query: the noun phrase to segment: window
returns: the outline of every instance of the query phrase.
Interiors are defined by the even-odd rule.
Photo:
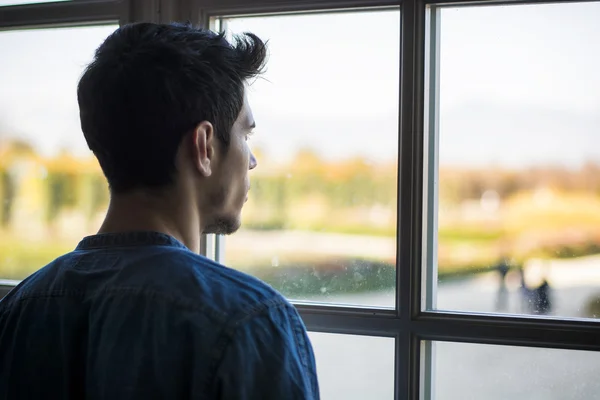
[[[437,55],[440,70],[436,85],[439,121],[431,125],[430,170],[438,183],[430,193],[438,199],[431,218],[437,221],[437,235],[432,231],[431,273],[434,280],[437,271],[437,288],[432,293],[432,309],[600,318],[600,149],[597,145],[600,104],[600,57],[587,46],[600,41],[600,28],[593,16],[600,12],[599,3],[509,6],[446,8],[439,11]]]
[[[2,45],[10,54],[0,68],[11,68],[1,87],[27,84],[33,73],[53,77],[53,68],[71,68],[73,82],[95,46],[104,38],[88,36],[109,22],[190,20],[235,32],[250,30],[271,41],[271,59],[266,77],[253,83],[249,94],[258,126],[251,143],[259,159],[248,206],[244,213],[245,230],[229,238],[206,236],[204,253],[269,281],[296,303],[314,344],[323,399],[397,399],[594,398],[599,389],[594,374],[600,366],[599,279],[595,253],[600,245],[596,138],[600,103],[599,56],[593,49],[600,37],[595,18],[600,11],[600,2],[552,2],[465,0],[461,3],[443,0],[359,1],[225,0],[161,1],[160,9],[145,1],[80,0],[24,6],[4,6],[0,15],[0,28],[35,29],[0,32],[0,41],[10,37],[44,38],[75,30],[85,41],[80,54],[49,43],[57,61],[41,69],[21,59],[25,46]],[[40,182],[49,181],[49,172],[20,163],[10,171],[31,171],[28,195],[19,197],[28,205],[17,214],[14,200],[1,203],[0,220],[23,225],[32,214],[74,225],[79,204],[100,212],[104,192],[62,177],[52,178],[53,200],[39,205]],[[71,107],[53,98],[51,105],[24,119],[13,133],[21,141],[33,137],[38,162],[52,155],[38,135],[37,120],[54,118],[67,139],[79,135],[69,125]],[[18,263],[0,247],[0,279],[22,279],[13,271],[40,267],[25,260]],[[8,105],[4,92],[0,96],[0,122],[26,113],[13,98]],[[0,195],[16,198],[12,172],[0,179]],[[30,146],[10,146],[20,157],[31,152]],[[40,247],[26,257],[52,257]],[[0,296],[16,282],[0,280]],[[6,171],[8,157],[0,156],[0,171]],[[57,135],[50,144],[58,149],[63,143]],[[9,236],[0,227],[1,243]]]
[[[309,332],[309,336],[315,351],[320,384],[321,395],[323,399],[394,399],[394,339],[391,338]]]
[[[248,95],[257,125],[256,133],[250,141],[260,166],[251,173],[252,188],[243,213],[243,230],[228,238],[220,261],[253,274],[270,283],[284,294],[295,299],[393,307],[395,294],[397,144],[399,40],[399,10],[388,11],[292,15],[222,19],[218,21],[229,33],[252,32],[269,41],[269,61],[265,75],[251,84]],[[374,43],[373,37],[356,29],[360,25],[377,26],[380,39]]]
[[[73,249],[81,237],[97,231],[108,203],[108,191],[104,178],[95,158],[88,149],[80,129],[76,92],[76,86],[85,66],[92,59],[94,50],[118,25],[111,24],[98,26],[20,30],[0,32],[0,46],[3,50],[3,61],[0,65],[0,85],[3,89],[0,98],[0,206],[0,278],[17,280],[22,279],[60,255]]]
[[[596,352],[578,351],[509,346],[483,345],[448,342],[436,342],[434,346],[435,361],[434,380],[434,391],[436,400],[473,399],[498,400],[503,399],[593,399],[600,389],[600,384],[595,377],[600,366],[600,358]],[[459,353],[461,360],[456,360]]]

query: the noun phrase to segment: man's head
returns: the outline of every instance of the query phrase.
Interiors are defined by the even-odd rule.
[[[93,62],[88,66],[79,83],[78,98],[82,130],[89,147],[94,152],[107,179],[113,197],[139,191],[161,195],[173,192],[184,193],[188,203],[192,201],[200,216],[204,233],[232,233],[239,228],[241,210],[249,188],[248,170],[256,167],[256,161],[247,144],[247,137],[255,124],[245,94],[246,80],[261,74],[267,56],[265,45],[256,35],[248,34],[238,37],[230,44],[223,35],[181,24],[165,25],[142,23],[120,27],[97,49]]]

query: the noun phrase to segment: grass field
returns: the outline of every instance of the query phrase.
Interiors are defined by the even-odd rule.
[[[23,240],[17,240],[6,235],[0,235],[0,278],[5,279],[22,279],[32,273],[59,256],[69,251],[73,250],[76,244],[70,244],[63,241],[55,241],[51,240],[45,241],[28,242]]]
[[[600,197],[583,193],[555,193],[540,200],[534,193],[519,193],[508,199],[495,220],[466,220],[448,215],[440,215],[440,228],[438,234],[438,269],[440,276],[452,276],[483,272],[492,269],[502,255],[510,257],[519,265],[531,257],[552,258],[574,257],[600,253]],[[290,226],[257,230],[246,229],[226,240],[226,262],[233,267],[274,279],[273,266],[281,271],[292,269],[314,271],[352,271],[371,267],[388,277],[387,269],[395,269],[396,242],[394,229],[352,223],[346,218],[334,218],[335,213],[329,218],[323,219],[317,229],[303,230]],[[42,266],[75,247],[79,238],[65,239],[52,238],[34,242],[5,233],[0,233],[0,279],[22,279]]]

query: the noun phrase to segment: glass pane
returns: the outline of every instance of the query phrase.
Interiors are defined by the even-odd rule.
[[[108,191],[102,174],[93,155],[88,149],[80,129],[79,116],[76,94],[76,86],[86,64],[91,60],[95,49],[117,26],[91,27],[9,31],[0,33],[0,46],[4,54],[0,66],[0,180],[0,279],[22,279],[58,256],[73,249],[82,236],[96,232],[108,202]]]
[[[585,400],[598,398],[600,391],[600,382],[597,378],[597,373],[600,368],[600,353],[594,352],[539,348],[471,344],[444,342],[435,342],[433,348],[433,387],[435,400],[463,400],[474,399],[497,400],[515,399],[532,400]]]
[[[399,11],[371,12],[241,18],[223,20],[229,32],[250,31],[269,41],[270,58],[266,75],[252,84],[248,97],[257,123],[256,135],[251,140],[259,165],[251,174],[252,188],[243,215],[243,229],[227,239],[224,263],[258,276],[288,296],[297,299],[386,306],[394,305],[396,210],[397,147],[399,51]],[[360,27],[377,27],[375,38]]]
[[[436,266],[438,274],[437,309],[600,318],[600,131],[600,53],[593,50],[600,41],[599,3],[565,3],[560,4],[448,8],[440,10],[439,137],[439,192]]]
[[[314,348],[317,365],[317,370],[322,400],[335,400],[339,399],[352,400],[362,400],[366,399],[381,400],[394,399],[394,359],[395,343],[394,338],[376,337],[309,332],[309,336]]]

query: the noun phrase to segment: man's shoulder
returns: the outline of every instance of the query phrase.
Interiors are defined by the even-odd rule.
[[[263,300],[272,299],[282,300],[283,298],[277,291],[267,284],[257,278],[242,271],[231,268],[207,258],[188,251],[183,250],[176,252],[171,256],[178,266],[182,266],[182,271],[193,276],[192,281],[195,289],[197,284],[203,289],[202,294],[208,294],[204,290],[216,293],[221,291],[226,292],[230,291],[240,295],[249,296],[243,300],[259,299]]]
[[[159,293],[171,300],[175,306],[189,307],[221,316],[229,320],[234,319],[242,319],[263,309],[285,306],[290,304],[280,293],[264,282],[246,273],[226,266],[187,250],[179,249],[173,249],[154,256],[151,260],[152,265],[145,271],[143,291]]]
[[[269,285],[248,274],[225,266],[185,249],[163,247],[159,249],[94,253],[75,251],[61,256],[23,281],[5,300],[17,301],[27,298],[82,296],[88,298],[102,299],[130,297],[143,297],[164,303],[173,313],[182,312],[202,313],[224,323],[233,323],[265,309],[290,305],[283,296]],[[5,308],[10,301],[4,301]]]

